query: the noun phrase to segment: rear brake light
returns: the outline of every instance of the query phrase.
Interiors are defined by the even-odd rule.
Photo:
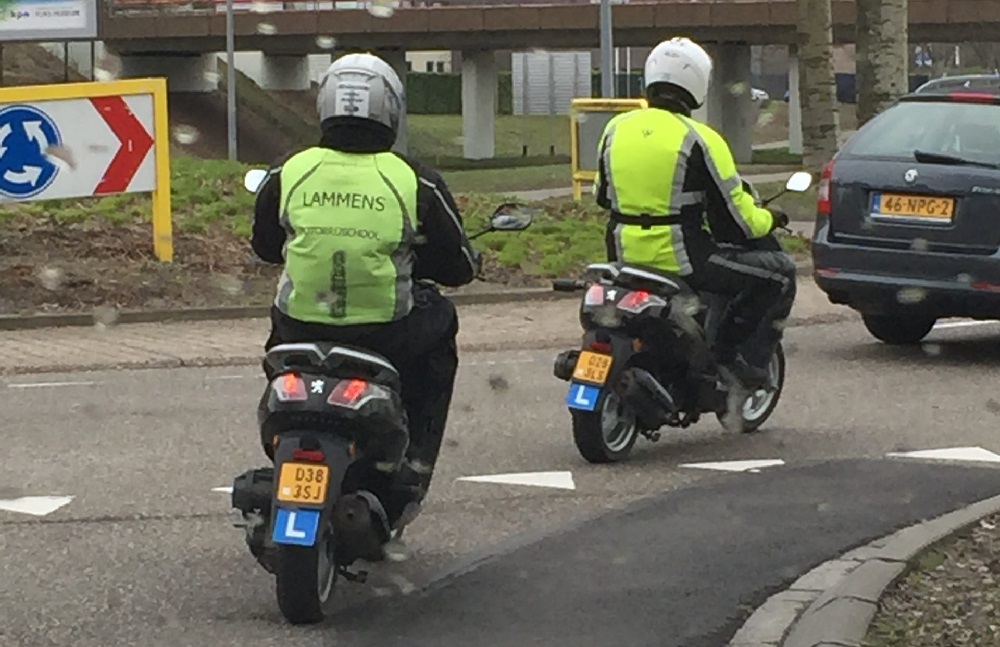
[[[834,162],[832,159],[823,169],[817,191],[817,212],[822,215],[830,216],[832,209],[831,199],[832,189],[832,176],[834,168]]]
[[[324,453],[320,450],[310,450],[298,448],[292,451],[292,460],[300,460],[310,462],[322,462],[326,459]]]
[[[948,97],[961,101],[987,103],[993,103],[1000,102],[1000,97],[993,94],[981,92],[951,92]]]
[[[290,401],[302,401],[308,399],[308,394],[304,380],[298,375],[294,373],[287,373],[274,379],[272,383],[272,387],[279,401],[285,402]]]
[[[590,349],[597,352],[605,353],[609,353],[612,351],[612,347],[610,343],[606,342],[596,341],[590,342]]]
[[[332,390],[327,400],[328,404],[353,409],[357,409],[373,398],[385,399],[389,394],[381,387],[361,379],[341,380]]]
[[[640,290],[628,292],[617,304],[618,309],[636,314],[642,311],[649,306],[659,306],[667,304],[664,300],[657,296],[650,294],[648,291]]]
[[[599,284],[593,284],[588,289],[585,295],[584,301],[584,305],[589,306],[593,306],[602,305],[604,302],[604,288]]]

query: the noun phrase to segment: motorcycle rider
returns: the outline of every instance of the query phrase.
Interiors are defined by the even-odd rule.
[[[729,412],[741,409],[747,395],[766,384],[768,363],[782,335],[781,324],[789,315],[796,291],[796,268],[790,257],[777,246],[775,251],[753,249],[751,241],[766,237],[777,227],[786,227],[789,218],[781,210],[759,208],[743,185],[728,144],[716,130],[690,117],[706,100],[713,63],[708,53],[692,40],[677,37],[661,42],[651,51],[645,63],[644,76],[647,108],[621,113],[608,122],[600,141],[594,191],[597,204],[611,212],[606,238],[608,260],[644,265],[682,277],[694,290],[734,296],[732,314],[720,327],[715,354],[725,378],[731,383]],[[741,424],[742,416],[737,415],[727,426]],[[725,248],[724,243],[743,247]]]
[[[431,285],[417,283],[424,278],[453,288],[470,283],[478,273],[482,256],[471,246],[455,201],[439,173],[392,150],[405,108],[404,88],[398,75],[384,60],[367,53],[345,55],[331,64],[321,80],[317,105],[322,130],[318,145],[294,153],[273,167],[257,192],[251,246],[263,261],[285,264],[271,311],[272,330],[264,349],[291,342],[330,341],[355,345],[383,355],[398,369],[402,383],[402,398],[409,420],[410,444],[400,471],[395,474],[382,502],[393,528],[412,521],[428,488],[442,442],[458,364],[456,339],[459,323],[454,305]],[[273,459],[269,439],[261,439],[266,453]]]

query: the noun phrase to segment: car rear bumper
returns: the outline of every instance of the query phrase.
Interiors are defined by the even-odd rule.
[[[828,240],[826,225],[820,225],[815,232],[812,248],[815,281],[833,303],[846,305],[865,313],[921,312],[938,317],[1000,317],[1000,254],[989,256],[930,253],[913,250],[893,250],[832,243]]]

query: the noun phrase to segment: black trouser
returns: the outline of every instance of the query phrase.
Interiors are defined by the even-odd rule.
[[[402,389],[401,397],[409,419],[410,444],[406,454],[409,461],[418,460],[433,468],[441,447],[458,366],[457,346],[458,320],[454,304],[432,287],[420,286],[414,290],[414,307],[406,317],[394,322],[376,325],[330,326],[305,322],[291,318],[272,307],[272,331],[265,345],[265,351],[281,343],[320,341],[338,342],[360,347],[382,355],[396,367],[401,377]],[[429,486],[430,473],[421,479],[425,489]],[[264,365],[269,380],[273,377]],[[266,400],[261,400],[261,407],[266,406]]]
[[[732,298],[730,315],[721,321],[716,339],[717,358],[724,363],[731,361],[738,352],[748,364],[758,369],[766,369],[777,345],[782,338],[785,321],[790,314],[797,288],[795,263],[788,254],[782,251],[762,250],[717,249],[701,262],[694,263],[694,273],[683,278],[696,291],[725,295]]]
[[[724,295],[732,299],[728,316],[721,321],[714,348],[717,359],[725,364],[731,361],[736,353],[741,354],[747,363],[758,369],[766,369],[776,346],[782,338],[785,319],[789,316],[797,289],[797,273],[794,261],[782,249],[778,240],[771,235],[760,239],[749,241],[741,248],[722,248],[690,235],[688,252],[695,272],[682,278],[695,291]],[[618,261],[614,232],[615,224],[611,221],[606,231],[605,243],[609,262]]]

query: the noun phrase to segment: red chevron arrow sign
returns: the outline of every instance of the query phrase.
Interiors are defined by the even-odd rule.
[[[120,142],[120,147],[108,166],[94,191],[94,195],[102,195],[120,193],[126,191],[141,165],[154,145],[154,139],[143,124],[135,116],[122,96],[106,96],[104,97],[91,97],[90,101]]]

